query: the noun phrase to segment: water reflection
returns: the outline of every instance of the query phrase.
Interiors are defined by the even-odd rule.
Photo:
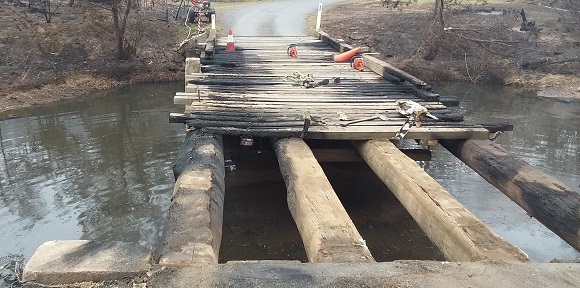
[[[514,126],[514,131],[503,134],[495,141],[517,156],[561,181],[577,192],[580,184],[579,132],[580,128],[580,101],[569,101],[532,97],[526,97],[521,90],[495,86],[457,84],[451,85],[447,84],[436,88],[439,93],[459,95],[461,105],[456,109],[465,115],[467,120],[479,123],[494,121],[507,121]],[[433,161],[425,164],[426,171],[431,175],[475,214],[509,242],[521,248],[528,254],[533,261],[548,262],[554,258],[571,260],[580,259],[580,254],[537,221],[529,216],[506,196],[487,182],[444,149],[438,148],[433,151]]]
[[[131,241],[152,244],[157,240],[167,213],[173,181],[170,165],[176,154],[183,138],[183,126],[167,123],[168,112],[178,109],[172,105],[172,95],[181,88],[182,83],[145,85],[117,89],[96,100],[45,108],[35,115],[0,121],[0,222],[0,255],[13,254],[23,254],[28,258],[41,243],[57,239],[85,239]]]

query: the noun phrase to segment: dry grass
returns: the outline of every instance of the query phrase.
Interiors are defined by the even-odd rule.
[[[571,86],[578,82],[580,63],[573,61],[561,63],[561,59],[573,59],[580,54],[580,41],[575,40],[568,24],[557,20],[556,10],[518,0],[482,6],[473,6],[469,9],[459,9],[447,15],[445,26],[454,28],[436,36],[427,29],[432,23],[430,19],[432,4],[413,4],[400,10],[382,7],[378,1],[363,0],[327,9],[323,17],[322,29],[336,38],[341,38],[351,45],[369,46],[373,52],[378,52],[390,63],[426,81],[461,81],[479,83],[491,83],[509,85],[530,85],[534,86],[553,85]],[[542,29],[536,34],[518,31],[522,20],[517,17],[520,8],[525,8],[528,19],[535,21]],[[436,41],[438,48],[435,60],[429,61],[422,59],[432,41]],[[492,8],[505,13],[493,16],[475,13],[474,9]],[[535,74],[549,75],[568,74],[554,80],[553,76],[539,77]]]

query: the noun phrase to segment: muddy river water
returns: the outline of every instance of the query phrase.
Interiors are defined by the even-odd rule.
[[[168,112],[180,112],[183,108],[171,104],[173,94],[184,89],[181,83],[142,85],[108,91],[104,96],[90,100],[39,109],[14,119],[0,120],[0,257],[17,253],[28,259],[44,241],[60,239],[84,239],[130,241],[152,245],[159,239],[167,215],[173,182],[171,165],[184,138],[184,130],[181,125],[168,123]],[[514,125],[514,131],[500,136],[497,141],[515,154],[578,191],[580,183],[580,102],[541,98],[506,87],[441,84],[436,86],[439,93],[457,95],[461,101],[458,111],[474,122],[507,121]],[[227,174],[223,240],[220,261],[251,259],[306,259],[299,235],[286,206],[284,182],[277,171],[275,159],[263,156],[263,161],[237,162],[238,170]],[[439,253],[396,200],[365,164],[323,164],[324,170],[377,261],[401,259],[443,259]],[[546,262],[555,259],[579,260],[580,254],[535,220],[445,150],[437,147],[433,154],[433,161],[419,164],[475,214],[509,242],[523,249],[533,261]],[[295,30],[284,30],[289,25],[276,25],[277,31],[261,31],[263,26],[256,16],[254,26],[246,26],[247,35],[296,35]],[[289,10],[283,6],[269,6],[263,10],[264,16]],[[301,19],[313,9],[309,9],[291,14]],[[300,23],[295,29],[304,30]]]

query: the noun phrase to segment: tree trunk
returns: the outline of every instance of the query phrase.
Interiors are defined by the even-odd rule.
[[[122,10],[123,16],[120,15],[123,0],[111,0],[111,8],[113,19],[113,27],[115,32],[117,43],[117,50],[119,59],[128,59],[129,56],[125,48],[125,33],[126,25],[129,13],[132,8],[133,0],[126,0],[126,7],[123,12]]]
[[[431,37],[429,38],[426,51],[423,57],[423,59],[431,61],[434,60],[439,51],[441,43],[441,38],[443,34],[445,23],[443,14],[444,8],[444,0],[436,0],[433,12],[433,22],[431,28]]]

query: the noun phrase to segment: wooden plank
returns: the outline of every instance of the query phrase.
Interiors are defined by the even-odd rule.
[[[233,95],[229,96],[215,95],[204,96],[200,93],[194,93],[186,94],[178,93],[175,95],[185,99],[186,98],[200,102],[199,105],[210,105],[216,103],[222,103],[230,105],[273,105],[296,106],[302,106],[306,104],[311,104],[313,108],[318,105],[325,106],[329,106],[337,104],[344,104],[344,107],[353,106],[361,108],[369,106],[373,107],[377,105],[395,110],[398,106],[395,101],[403,99],[412,99],[403,94],[399,97],[397,95],[377,97],[349,97],[328,97],[312,95],[312,93],[309,98],[307,95],[286,95],[290,98],[283,98],[277,95],[273,95],[267,97],[256,95],[243,95],[237,96]],[[428,109],[446,109],[447,107],[437,102],[419,102]]]
[[[281,172],[285,181],[288,192],[287,198],[290,211],[295,221],[303,241],[309,261],[314,263],[327,262],[375,262],[364,241],[346,212],[319,164],[308,146],[303,140],[295,138],[286,138],[275,141],[274,146],[278,159]]]
[[[186,75],[186,80],[201,79],[210,79],[214,78],[223,79],[228,79],[226,78],[234,79],[241,78],[246,79],[259,78],[271,80],[271,78],[279,78],[284,79],[293,73],[272,73],[272,71],[268,73],[223,73],[191,73]],[[340,77],[341,79],[381,80],[382,80],[377,74],[370,72],[358,72],[352,71],[348,75],[343,72],[332,71],[325,74],[317,73],[315,79],[317,78],[326,79],[334,77]]]
[[[458,107],[459,105],[459,99],[455,96],[440,96],[439,99],[440,102],[444,105],[448,107]]]
[[[286,93],[290,92],[299,93],[310,93],[325,94],[341,96],[345,96],[346,95],[355,98],[359,96],[381,96],[396,93],[403,93],[413,97],[418,101],[423,101],[420,99],[412,95],[412,92],[404,87],[381,85],[373,85],[376,83],[359,83],[346,86],[336,85],[328,85],[316,87],[314,90],[304,88],[300,86],[293,86],[288,82],[282,85],[270,85],[266,87],[263,85],[245,85],[243,89],[243,93],[248,94],[262,94],[266,93],[271,94],[278,94],[282,92]],[[195,87],[202,91],[206,91],[210,90],[215,93],[240,93],[240,87],[234,86],[222,86],[198,85],[188,84],[185,88]]]
[[[237,122],[243,122],[250,125],[255,122],[262,123],[271,122],[273,127],[281,122],[290,121],[294,121],[303,122],[303,117],[304,111],[298,110],[287,111],[289,110],[266,113],[246,112],[234,110],[230,111],[192,111],[190,109],[188,113],[170,113],[169,120],[170,123],[189,123],[194,126],[198,125],[202,125],[203,121],[213,121],[218,123]],[[506,123],[476,124],[453,123],[429,119],[426,119],[423,123],[422,127],[454,127],[458,128],[463,127],[467,128],[480,127],[487,128],[490,132],[503,131],[509,131],[514,130],[512,126]],[[386,113],[387,120],[372,120],[349,125],[350,127],[361,126],[401,126],[407,121],[406,118],[394,113]],[[317,113],[311,116],[312,126],[341,126],[345,122],[340,120],[337,113],[330,112],[325,114]],[[362,111],[352,115],[355,118],[362,118],[369,117],[368,111]],[[461,121],[461,118],[455,119],[451,119]],[[207,126],[216,126],[214,125],[204,125]]]
[[[419,97],[421,99],[427,101],[439,101],[440,96],[438,94],[418,88],[415,86],[411,85],[411,87],[413,90],[415,95]]]
[[[401,127],[392,126],[336,127],[337,126],[328,127],[312,126],[309,130],[305,138],[310,139],[339,140],[357,140],[380,139],[391,139],[396,135]],[[405,139],[487,139],[489,132],[486,128],[456,128],[438,127],[434,128],[418,127],[412,127]],[[266,137],[298,137],[302,132],[302,128],[290,128],[284,127],[270,128],[242,128],[220,127],[204,127],[199,129],[207,133],[211,133],[227,135],[242,135]]]
[[[215,29],[211,29],[210,32],[206,41],[206,45],[204,50],[206,59],[210,59],[213,58],[214,50],[215,52],[216,40],[216,31]]]
[[[508,243],[489,229],[486,225],[470,212],[412,160],[406,157],[394,144],[387,140],[356,142],[355,147],[371,168],[399,200],[431,240],[441,251],[449,261],[471,261],[492,260],[525,262],[529,261],[522,251]]]
[[[323,127],[313,127],[309,130],[308,137],[310,139],[347,140],[385,139],[391,139],[396,135],[400,128],[396,126],[384,126],[362,127],[357,126],[355,127],[332,127],[332,129]],[[484,128],[457,128],[439,127],[435,128],[425,127],[412,127],[408,133],[406,139],[485,139],[489,136],[489,131]]]
[[[414,99],[403,93],[394,93],[389,95],[373,96],[356,96],[325,94],[319,94],[313,91],[315,93],[305,91],[293,92],[288,93],[272,94],[267,95],[261,94],[247,94],[221,93],[223,94],[213,93],[209,94],[202,92],[197,97],[197,93],[183,94],[177,94],[175,95],[186,96],[199,101],[209,100],[232,101],[239,101],[243,102],[247,101],[274,102],[306,102],[325,103],[329,102],[350,103],[387,103],[391,104],[395,107],[395,101],[402,99]],[[428,105],[435,105],[444,106],[436,102],[425,102],[415,101],[422,103],[428,103]]]
[[[311,149],[314,155],[318,162],[359,162],[364,161],[358,152],[352,149],[338,148],[327,148],[325,149]],[[431,151],[428,149],[420,149],[414,148],[412,149],[401,149],[401,152],[407,156],[415,161],[431,161]]]
[[[386,74],[391,74],[408,82],[414,85],[422,87],[426,87],[427,83],[409,74],[408,73],[393,66],[384,61],[377,58],[373,56],[363,54],[363,62],[365,67],[367,67],[376,73],[382,76]]]
[[[340,42],[336,39],[333,38],[328,34],[322,31],[318,31],[317,33],[320,39],[331,46],[336,50],[342,53],[343,52],[348,51],[354,48],[353,46]]]
[[[374,111],[368,113],[380,113],[385,110],[395,110],[395,105],[387,102],[367,103],[327,103],[313,102],[309,103],[293,102],[284,103],[257,101],[246,101],[230,102],[215,100],[204,100],[197,102],[192,102],[192,105],[198,105],[202,107],[238,108],[252,110],[269,109],[285,109],[298,108],[306,110],[327,109],[333,109],[347,111],[346,109],[367,109]],[[428,109],[434,110],[441,109],[446,109],[446,106],[434,104],[436,105],[429,105]]]
[[[518,158],[499,145],[489,140],[467,140],[463,141],[440,141],[441,144],[470,167],[487,181],[496,187],[521,207],[531,216],[535,218],[577,250],[580,251],[580,195],[561,182]]]

